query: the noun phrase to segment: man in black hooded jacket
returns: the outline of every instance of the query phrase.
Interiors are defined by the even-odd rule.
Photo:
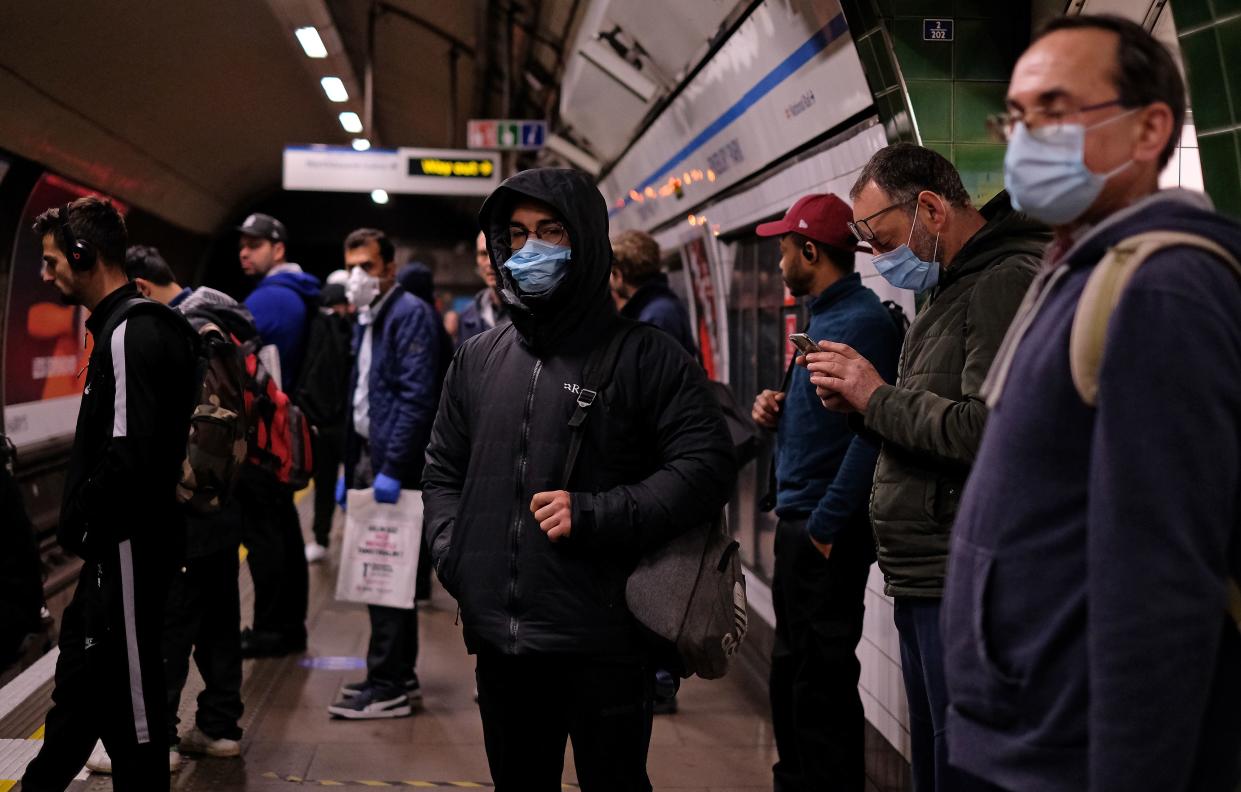
[[[467,647],[476,656],[479,699],[489,764],[497,790],[559,790],[566,738],[572,739],[579,782],[583,790],[650,790],[645,767],[651,720],[651,672],[641,631],[625,605],[624,582],[643,553],[720,512],[735,476],[727,430],[701,370],[672,338],[654,328],[639,325],[626,337],[612,379],[587,423],[579,461],[567,486],[561,481],[585,362],[591,349],[606,342],[618,321],[609,292],[610,257],[606,203],[585,173],[541,168],[521,173],[504,182],[485,202],[479,218],[514,327],[490,330],[462,345],[448,373],[423,472],[426,524],[437,575],[460,604]]]

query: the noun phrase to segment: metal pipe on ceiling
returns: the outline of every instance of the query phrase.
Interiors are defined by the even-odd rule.
[[[380,145],[380,137],[374,125],[374,72],[375,50],[375,35],[377,20],[379,12],[379,3],[372,0],[368,11],[367,34],[364,80],[364,134],[369,135],[374,145]]]

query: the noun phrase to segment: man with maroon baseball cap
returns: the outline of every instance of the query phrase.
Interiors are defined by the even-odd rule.
[[[791,366],[780,391],[764,390],[755,399],[752,416],[758,424],[777,433],[773,491],[767,496],[778,517],[772,592],[777,624],[770,683],[774,731],[779,757],[774,769],[774,790],[864,790],[864,715],[857,687],[861,667],[854,652],[861,635],[864,592],[874,552],[866,508],[879,449],[870,439],[853,434],[844,415],[823,409],[806,368]],[[814,341],[831,340],[862,350],[888,382],[894,380],[900,339],[891,315],[853,269],[856,241],[849,228],[853,215],[849,205],[833,194],[812,194],[799,199],[780,221],[758,225],[758,236],[779,237],[781,275],[794,297],[807,297],[810,320],[805,332]]]

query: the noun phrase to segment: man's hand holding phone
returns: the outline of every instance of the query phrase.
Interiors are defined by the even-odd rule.
[[[816,392],[826,408],[842,412],[865,412],[874,392],[885,383],[882,377],[869,361],[848,345],[829,341],[820,341],[817,351],[804,356],[804,364],[811,374],[811,383],[816,386]]]

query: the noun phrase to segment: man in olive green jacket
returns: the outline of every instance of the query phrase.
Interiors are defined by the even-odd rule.
[[[926,300],[905,337],[896,386],[885,384],[868,361],[846,346],[825,341],[806,361],[819,395],[828,409],[852,412],[855,427],[883,440],[871,500],[871,516],[887,594],[893,596],[910,717],[913,768],[916,792],[975,789],[973,782],[948,766],[944,730],[947,703],[938,623],[951,529],[959,498],[980,442],[988,410],[979,392],[1012,318],[1033,279],[1050,232],[1013,210],[1004,192],[979,209],[973,208],[956,169],[938,153],[910,144],[896,144],[879,151],[864,168],[852,191],[855,235],[874,249],[876,269],[895,286],[924,293]]]

